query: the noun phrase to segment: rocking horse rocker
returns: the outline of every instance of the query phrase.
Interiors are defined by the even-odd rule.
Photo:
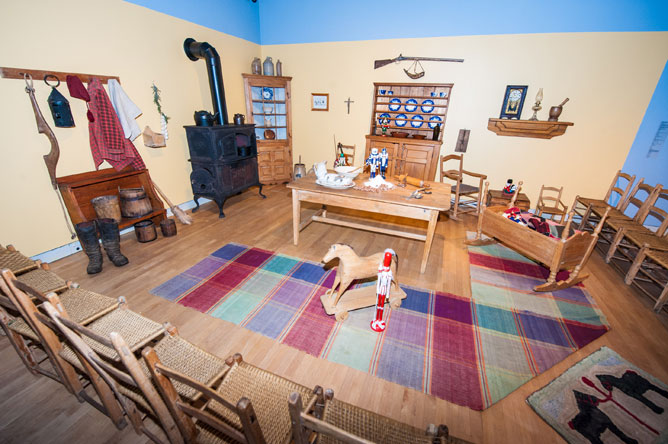
[[[334,283],[331,289],[321,296],[321,301],[325,310],[328,315],[335,315],[336,321],[344,321],[348,316],[348,311],[376,305],[377,300],[376,285],[371,285],[347,290],[353,281],[372,278],[377,278],[379,267],[383,262],[385,251],[366,257],[359,257],[350,246],[338,243],[332,245],[321,262],[326,263],[338,257],[339,262]],[[401,300],[406,298],[406,294],[399,286],[397,279],[397,256],[393,251],[388,249],[392,254],[392,260],[390,267],[393,276],[390,294],[388,300],[391,308],[400,308]]]

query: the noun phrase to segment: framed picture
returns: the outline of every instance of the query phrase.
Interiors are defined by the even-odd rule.
[[[527,91],[528,86],[512,85],[507,85],[503,103],[503,104],[500,116],[501,119],[510,119],[519,120],[520,118]]]
[[[312,100],[311,102],[312,106],[311,111],[328,111],[328,99],[329,93],[312,93]]]

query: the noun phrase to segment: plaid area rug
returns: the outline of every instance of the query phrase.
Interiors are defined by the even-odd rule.
[[[533,287],[544,282],[549,273],[548,269],[500,244],[479,247],[469,246],[469,252],[472,298],[478,318],[477,340],[481,386],[485,406],[489,406],[507,395],[518,387],[562,360],[574,351],[586,345],[610,329],[605,318],[582,285],[554,292],[534,292]],[[559,280],[567,277],[558,274]]]
[[[668,386],[659,380],[621,358],[618,354],[606,347],[602,348],[576,364],[563,374],[529,397],[527,401],[532,408],[569,443],[609,442],[658,443],[668,443]]]
[[[320,358],[339,363],[476,410],[486,408],[538,373],[607,330],[603,323],[583,324],[526,313],[514,308],[474,301],[464,297],[401,285],[408,295],[399,309],[386,310],[387,329],[381,335],[372,331],[368,325],[374,316],[374,307],[353,311],[345,322],[339,323],[325,313],[319,298],[334,283],[335,271],[323,269],[322,264],[306,261],[260,249],[231,243],[226,245],[181,274],[150,291],[156,295],[241,326]],[[580,289],[581,301],[563,303],[564,311],[571,315],[588,306],[592,317],[597,313],[590,305],[585,304],[586,294]],[[539,347],[536,336],[552,340]],[[522,362],[530,362],[529,375],[525,374]],[[527,353],[534,353],[536,357],[528,360]],[[547,358],[551,354],[557,354],[554,359]]]

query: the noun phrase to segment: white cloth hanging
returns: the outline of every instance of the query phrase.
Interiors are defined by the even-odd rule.
[[[109,94],[112,105],[118,117],[124,132],[125,137],[131,141],[137,138],[142,133],[135,119],[143,113],[132,100],[127,95],[117,80],[111,78],[108,82]]]

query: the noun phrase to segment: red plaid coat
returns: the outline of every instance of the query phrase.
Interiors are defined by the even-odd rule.
[[[119,171],[130,164],[135,170],[146,169],[145,165],[137,150],[131,141],[125,138],[121,124],[106,92],[98,78],[92,78],[87,89],[91,99],[89,105],[90,110],[94,117],[94,121],[89,123],[89,132],[91,149],[96,169],[99,169],[100,164],[105,160]]]

